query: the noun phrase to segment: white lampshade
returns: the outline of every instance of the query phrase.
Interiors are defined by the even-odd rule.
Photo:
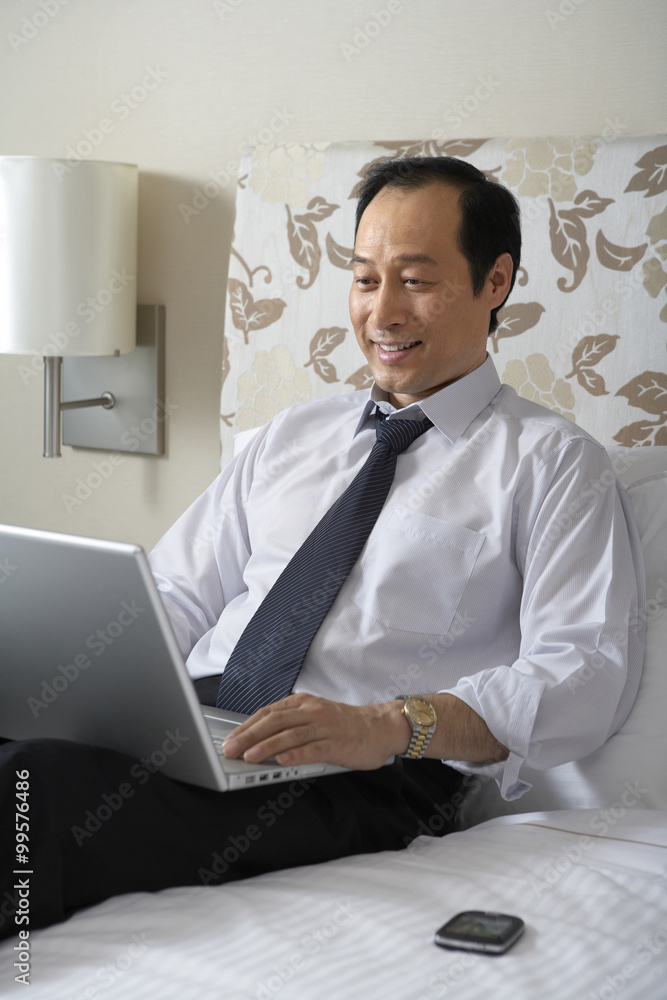
[[[42,356],[103,355],[133,351],[136,343],[136,299],[138,170],[137,165],[95,161],[68,162],[62,159],[21,156],[0,156],[0,353],[37,354]]]

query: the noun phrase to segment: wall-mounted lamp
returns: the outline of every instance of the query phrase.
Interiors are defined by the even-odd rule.
[[[61,412],[64,443],[80,447],[162,454],[164,450],[164,419],[159,409],[164,405],[164,306],[136,306],[138,169],[136,165],[95,161],[68,162],[64,160],[22,156],[0,157],[0,353],[28,355],[44,361],[44,457],[60,457]]]

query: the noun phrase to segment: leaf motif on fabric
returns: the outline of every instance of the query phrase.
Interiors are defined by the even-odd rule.
[[[667,429],[659,423],[644,421],[638,421],[622,428],[613,436],[614,440],[626,447],[647,446],[667,443]]]
[[[431,156],[446,155],[459,157],[470,156],[489,140],[487,139],[462,139],[438,141],[433,139],[419,142],[409,141],[382,141],[375,143],[382,148],[394,151],[396,158],[402,158],[420,156]]]
[[[498,314],[498,327],[490,336],[494,349],[494,353],[498,353],[498,340],[517,336],[537,325],[545,309],[539,302],[529,302],[510,305],[502,308]]]
[[[566,378],[572,378],[580,367],[590,367],[595,365],[615,349],[619,335],[596,334],[582,338],[573,350],[572,357],[573,370]]]
[[[311,272],[319,266],[320,251],[317,239],[317,232],[313,221],[307,215],[300,215],[292,216],[289,205],[286,205],[288,220],[287,226],[289,247],[293,258],[297,263]]]
[[[573,205],[577,206],[577,214],[582,218],[589,218],[601,213],[610,205],[614,203],[614,199],[600,197],[596,192],[586,189],[575,196]]]
[[[326,237],[326,247],[328,258],[333,265],[342,269],[353,270],[353,265],[352,259],[353,253],[353,249],[348,249],[336,243],[329,232]]]
[[[571,292],[577,288],[585,276],[590,253],[586,239],[586,228],[576,208],[557,212],[553,201],[549,198],[550,212],[549,229],[552,253],[557,262],[573,272],[573,283],[568,286],[566,280],[561,276],[557,281],[557,287],[564,292]]]
[[[336,368],[331,362],[324,358],[316,358],[313,363],[313,368],[316,374],[326,383],[333,383],[339,381],[337,375]]]
[[[241,264],[248,276],[248,281],[249,287],[253,287],[253,280],[255,275],[262,271],[266,272],[264,278],[264,282],[268,284],[272,279],[271,269],[265,265],[260,265],[256,268],[251,270],[246,262],[239,252],[232,246],[230,250],[231,255],[235,256]]]
[[[288,241],[290,252],[294,260],[308,271],[308,276],[305,280],[302,275],[297,276],[296,283],[299,288],[304,289],[311,287],[318,275],[320,266],[321,254],[315,223],[327,218],[341,206],[329,203],[323,198],[316,196],[308,204],[306,212],[292,216],[289,205],[285,205],[288,218],[287,227]]]
[[[639,191],[645,191],[644,198],[652,197],[667,191],[667,144],[645,153],[635,164],[641,170],[631,178],[624,192]]]
[[[620,388],[616,394],[626,397],[631,405],[641,408],[649,413],[667,416],[667,374],[661,372],[645,371]]]
[[[345,384],[350,384],[357,390],[368,388],[372,385],[373,381],[372,371],[370,365],[366,364],[355,372],[345,380]]]
[[[518,286],[524,287],[528,283],[529,277],[527,270],[522,266],[520,266],[517,271],[516,282]]]
[[[592,395],[597,396],[608,394],[603,376],[592,369],[588,368],[579,368],[576,373],[578,383]]]
[[[279,319],[286,305],[282,299],[266,299],[255,301],[245,284],[239,280],[230,278],[228,282],[230,304],[234,326],[243,332],[245,343],[249,343],[248,338],[248,332],[267,327]]]
[[[635,247],[624,247],[611,243],[604,235],[600,228],[596,238],[596,250],[598,258],[603,265],[611,270],[622,271],[629,271],[641,260],[648,246],[647,242]]]
[[[311,340],[309,348],[310,352],[310,358],[306,365],[313,363],[316,359],[321,358],[329,354],[344,341],[347,330],[346,328],[332,327],[328,328],[320,328]]]
[[[228,337],[223,337],[222,364],[222,378],[221,385],[223,385],[230,370]]]
[[[307,212],[298,217],[303,219],[308,218],[315,222],[323,220],[333,214],[334,211],[341,206],[329,203],[322,197],[316,196],[307,204]]]

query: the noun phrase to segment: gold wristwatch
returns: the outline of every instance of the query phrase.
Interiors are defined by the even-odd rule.
[[[437,723],[437,715],[433,704],[425,697],[418,695],[402,696],[403,704],[402,712],[412,727],[413,733],[406,752],[400,756],[415,760],[422,758],[425,750],[435,731]]]

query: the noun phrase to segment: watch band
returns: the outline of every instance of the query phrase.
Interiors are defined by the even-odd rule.
[[[401,755],[402,757],[416,760],[422,758],[426,748],[434,732],[434,727],[423,726],[418,730],[414,730],[408,747],[405,753]]]

